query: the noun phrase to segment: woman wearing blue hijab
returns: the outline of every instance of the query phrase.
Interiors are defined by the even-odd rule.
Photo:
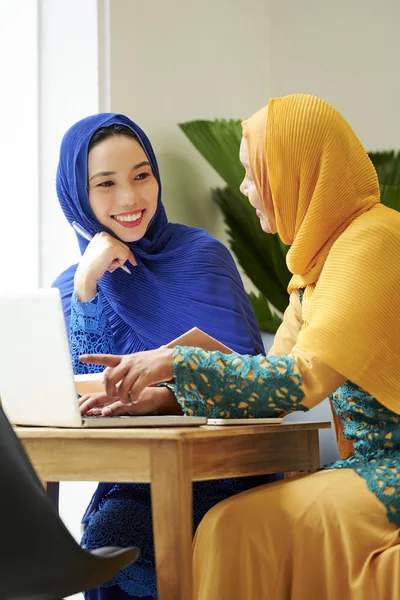
[[[57,177],[57,192],[61,207],[68,221],[75,228],[82,256],[81,261],[61,274],[54,284],[61,291],[75,373],[82,373],[102,369],[81,363],[78,356],[85,353],[127,354],[156,348],[171,341],[196,326],[242,355],[264,353],[259,329],[235,264],[228,250],[204,230],[169,223],[161,199],[161,183],[156,159],[150,141],[136,124],[123,115],[104,113],[86,118],[74,125],[66,134],[62,142]],[[98,488],[82,520],[86,527],[82,542],[89,550],[106,545],[136,545],[142,549],[141,559],[116,577],[104,587],[86,593],[87,600],[117,600],[137,598],[157,598],[151,518],[150,492],[147,484],[102,484]],[[128,408],[99,394],[96,404],[87,414],[97,415],[106,414],[155,414],[168,395],[167,414],[180,412],[171,386],[146,389],[138,404]],[[275,478],[272,476],[198,483],[194,485],[194,528],[211,506],[231,495]],[[80,408],[85,412],[85,397]]]

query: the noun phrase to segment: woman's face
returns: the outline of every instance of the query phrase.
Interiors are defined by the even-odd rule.
[[[250,171],[248,152],[247,145],[245,138],[243,136],[240,147],[240,160],[245,170],[245,176],[240,186],[240,190],[248,199],[250,203],[256,211],[256,214],[260,221],[260,225],[264,232],[271,233],[271,225],[275,225],[275,223],[269,223],[263,204],[259,196],[254,180]]]
[[[98,221],[114,233],[121,241],[132,242],[140,240],[144,235],[157,208],[159,187],[147,157],[139,142],[132,138],[124,135],[114,135],[95,145],[89,153],[88,157],[89,203]]]

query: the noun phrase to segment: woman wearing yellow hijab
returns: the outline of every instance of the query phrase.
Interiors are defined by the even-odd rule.
[[[277,234],[290,248],[286,261],[293,276],[289,284],[290,302],[269,357],[229,355],[192,348],[162,349],[139,355],[120,357],[89,356],[84,360],[107,365],[106,382],[108,394],[116,393],[115,384],[122,380],[119,393],[122,402],[138,398],[143,387],[175,377],[179,402],[184,413],[226,417],[277,416],[295,410],[307,411],[330,395],[342,459],[324,470],[251,490],[218,504],[206,515],[196,534],[194,546],[194,599],[199,600],[399,600],[400,591],[400,318],[398,287],[400,280],[400,214],[380,204],[378,181],[373,165],[351,128],[336,110],[320,99],[303,94],[274,99],[244,124],[241,158],[247,172],[241,188],[257,212],[263,230]]]

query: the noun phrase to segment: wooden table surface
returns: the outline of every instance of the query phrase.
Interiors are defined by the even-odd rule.
[[[74,481],[151,482],[152,512],[159,600],[191,600],[192,486],[192,481],[215,479],[283,472],[315,471],[319,466],[318,430],[331,427],[329,422],[291,423],[274,425],[215,426],[162,428],[71,429],[31,427],[15,427],[15,431],[21,440],[40,479],[47,482]]]

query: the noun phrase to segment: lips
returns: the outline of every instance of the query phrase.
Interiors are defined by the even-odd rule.
[[[120,213],[112,216],[116,222],[120,225],[125,228],[132,228],[137,227],[141,224],[143,220],[143,216],[146,210],[144,209],[140,211],[133,211],[124,213]]]

